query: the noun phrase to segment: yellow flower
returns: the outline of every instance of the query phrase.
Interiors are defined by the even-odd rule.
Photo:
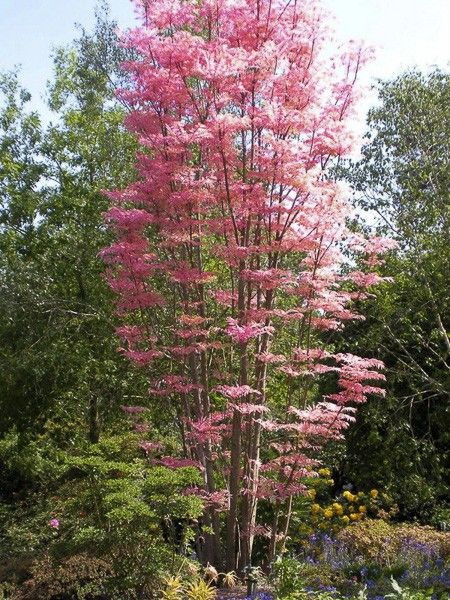
[[[307,494],[311,499],[315,499],[316,495],[316,490],[314,489],[309,489],[307,493]]]
[[[334,485],[334,479],[331,478],[326,480],[326,484],[332,486],[330,485]]]
[[[355,521],[360,520],[361,516],[360,514],[355,513],[351,513],[350,516],[350,520]]]
[[[343,508],[341,504],[337,503],[333,503],[333,507],[334,511],[337,515],[342,515],[343,513]]]
[[[349,502],[353,502],[355,500],[355,496],[349,491],[348,490],[344,491],[343,495]]]
[[[333,510],[330,508],[326,508],[324,512],[324,517],[327,519],[329,519],[333,517]]]
[[[372,489],[370,492],[370,496],[374,499],[376,499],[378,497],[379,493],[377,489]]]
[[[320,505],[315,503],[315,504],[312,505],[311,510],[312,513],[315,514],[319,513],[321,510],[321,509]]]
[[[346,525],[348,525],[350,519],[349,518],[347,515],[344,515],[342,518],[343,523]]]
[[[322,468],[318,470],[319,475],[320,475],[323,477],[328,477],[332,474],[331,473],[330,469],[326,468]]]
[[[362,498],[364,496],[364,492],[360,492],[362,491],[358,492],[357,496],[359,497],[357,498]]]
[[[355,512],[355,507],[352,505],[351,504],[348,508],[348,509],[350,513]]]
[[[366,513],[366,507],[364,505],[360,505],[358,509],[360,513]]]

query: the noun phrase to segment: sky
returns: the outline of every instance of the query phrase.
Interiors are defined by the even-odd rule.
[[[365,68],[364,83],[369,84],[379,78],[384,79],[393,77],[407,69],[416,66],[425,71],[435,64],[445,69],[450,66],[450,0],[322,0],[334,15],[334,25],[338,40],[358,39],[376,48],[376,60]],[[52,76],[52,62],[50,56],[52,48],[69,43],[76,35],[75,22],[80,23],[88,29],[93,23],[96,0],[0,0],[0,71],[14,70],[21,65],[21,83],[32,93],[34,109],[39,110],[47,120],[50,116],[45,109],[43,98],[46,82]],[[135,24],[133,9],[130,0],[110,0],[111,12],[121,28],[126,28]],[[375,95],[368,94],[363,105],[365,111],[373,103]]]

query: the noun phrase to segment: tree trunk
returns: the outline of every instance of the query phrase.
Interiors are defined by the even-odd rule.
[[[231,448],[231,466],[229,490],[230,496],[230,506],[227,521],[226,548],[226,568],[228,571],[235,570],[237,566],[236,532],[238,515],[238,501],[240,486],[240,465],[241,443],[241,432],[242,414],[235,410],[233,414]]]
[[[260,442],[261,436],[261,425],[254,420],[249,430],[249,451],[247,459],[247,470],[248,490],[243,500],[242,525],[244,536],[240,566],[241,571],[251,564],[254,535],[254,528],[256,524],[257,505],[258,503],[256,495],[259,482]],[[255,387],[261,394],[259,401],[263,406],[266,401],[266,392],[267,364],[261,361],[257,361],[255,369]],[[270,342],[270,336],[266,333],[262,336],[260,345],[258,349],[258,354],[263,353],[268,351]],[[272,290],[268,290],[266,295],[265,308],[269,310],[272,306],[274,296]],[[267,320],[266,325],[270,325],[270,320]]]
[[[237,529],[239,497],[241,476],[241,437],[242,415],[238,410],[234,410],[232,424],[231,453],[231,466],[229,482],[230,506],[227,521],[226,550],[227,554],[226,561],[226,566],[227,570],[236,570],[238,563],[238,553],[236,533]],[[243,386],[248,384],[248,353],[247,342],[240,344],[239,348],[240,356],[239,385]],[[244,279],[240,276],[238,290],[238,305],[239,319],[240,323],[244,323],[245,309],[245,295],[246,287]],[[245,262],[240,260],[239,269],[239,274],[245,269]],[[245,524],[242,524],[241,530],[245,528]]]

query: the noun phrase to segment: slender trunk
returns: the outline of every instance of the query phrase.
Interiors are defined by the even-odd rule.
[[[243,420],[242,415],[238,410],[234,410],[233,414],[231,448],[231,465],[229,489],[230,497],[230,506],[227,523],[227,559],[226,566],[228,570],[236,570],[238,563],[238,550],[237,537],[238,509],[241,484],[241,457],[242,439],[241,432]],[[244,343],[240,349],[241,354],[240,363],[240,385],[247,385],[248,375],[248,364],[247,347]],[[245,525],[241,525],[241,532],[245,527]]]
[[[246,493],[242,501],[242,512],[241,516],[242,526],[242,548],[238,568],[239,572],[244,572],[245,568],[251,565],[251,559],[253,539],[253,529],[252,525],[254,522],[252,518],[253,507],[256,507],[256,502],[254,502],[255,482],[252,478],[253,470],[250,460],[252,453],[251,445],[253,445],[254,433],[253,431],[255,423],[248,423],[248,433],[250,441],[245,472],[246,474]]]
[[[260,444],[261,425],[253,421],[249,427],[249,432],[250,440],[246,471],[247,479],[247,492],[243,499],[242,516],[242,529],[244,537],[243,541],[239,567],[241,571],[246,567],[251,565],[252,552],[254,537],[254,528],[256,523],[257,501],[256,493],[258,488],[259,476]]]
[[[205,519],[207,527],[213,528],[213,534],[209,533],[205,533],[205,561],[214,564],[218,564],[219,556],[220,525],[217,513],[212,509],[205,510]],[[204,469],[203,474],[205,489],[210,493],[215,492],[215,487],[213,471],[213,463],[211,455],[211,449],[209,444],[204,444],[198,443],[196,449],[197,456]],[[201,418],[205,416],[206,401],[204,395],[205,389],[202,391],[198,390],[195,395],[196,403],[196,418]],[[198,371],[198,358],[191,354],[189,361],[192,383],[199,384]]]
[[[276,556],[277,536],[279,517],[279,505],[277,501],[274,510],[274,515],[272,524],[272,528],[268,556],[268,569],[274,561]]]
[[[244,534],[244,542],[242,548],[242,553],[240,563],[240,570],[251,564],[254,535],[254,528],[256,524],[257,504],[257,492],[259,481],[260,453],[261,425],[253,420],[249,432],[250,438],[249,451],[247,459],[246,472],[248,484],[248,490],[243,500],[242,519],[242,527]],[[255,371],[255,387],[260,393],[259,402],[264,405],[266,400],[266,392],[267,364],[261,361],[257,361]],[[258,349],[258,353],[263,353],[268,351],[270,342],[270,338],[267,333],[262,336],[260,345]],[[265,308],[270,310],[273,300],[273,292],[269,290],[266,297]],[[268,318],[266,325],[271,324]]]
[[[209,508],[207,512],[210,519],[213,532],[213,535],[208,536],[211,540],[211,556],[207,559],[212,565],[217,566],[221,565],[220,530],[220,519],[217,511],[213,508]],[[207,486],[208,492],[212,493],[216,490],[213,472],[213,462],[211,454],[211,449],[208,443],[205,457],[207,477]]]
[[[290,522],[292,514],[293,498],[292,494],[288,500],[284,526],[283,531],[283,538],[282,542],[281,553],[283,553],[286,546],[287,535],[289,530]]]
[[[240,485],[240,464],[241,442],[241,432],[242,416],[239,412],[235,410],[233,415],[232,428],[231,451],[231,466],[229,490],[230,496],[230,506],[227,519],[227,524],[226,547],[227,552],[226,561],[226,569],[231,571],[236,569],[237,565],[236,548],[236,530],[238,514],[238,500]]]
[[[227,570],[236,570],[238,562],[237,536],[236,538],[238,515],[238,510],[241,474],[241,439],[242,415],[238,410],[234,410],[232,424],[231,451],[231,462],[229,483],[230,505],[227,521],[226,550],[227,551],[226,566]],[[248,381],[248,352],[247,343],[244,343],[239,346],[240,358],[239,385],[247,385]],[[240,275],[238,289],[238,302],[239,320],[241,324],[244,322],[245,312],[245,294],[246,288],[244,280]],[[239,274],[245,269],[245,262],[240,260],[239,267]]]
[[[206,352],[202,352],[200,356],[200,378],[202,386],[202,407],[204,415],[208,416],[211,412],[209,393],[209,385],[207,356]],[[220,532],[220,520],[217,511],[212,508],[209,510],[213,532],[212,555],[209,563],[215,565],[221,565]],[[207,489],[209,493],[215,492],[216,488],[214,478],[214,465],[212,457],[211,444],[207,443],[205,449],[205,467],[207,475]],[[199,292],[201,301],[200,310],[200,315],[206,319],[204,292],[204,286],[200,285]],[[201,258],[199,253],[198,265],[201,269]]]

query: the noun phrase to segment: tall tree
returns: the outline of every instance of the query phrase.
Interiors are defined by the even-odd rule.
[[[344,224],[349,209],[336,183],[326,176],[327,165],[348,152],[352,144],[345,124],[352,115],[357,72],[367,57],[361,49],[353,47],[328,62],[325,56],[326,16],[316,3],[263,0],[178,2],[137,1],[143,25],[128,35],[126,44],[139,55],[126,65],[134,83],[119,96],[134,107],[126,122],[144,148],[138,156],[139,180],[124,190],[109,193],[116,203],[107,216],[119,239],[103,252],[112,288],[119,293],[118,310],[124,314],[125,324],[118,331],[124,341],[123,353],[143,368],[152,380],[152,398],[167,398],[179,426],[184,457],[161,459],[175,467],[196,462],[204,475],[204,487],[192,491],[204,498],[209,528],[205,560],[220,560],[220,511],[226,510],[226,560],[228,568],[241,570],[251,562],[253,538],[260,524],[271,530],[269,560],[273,558],[289,527],[293,496],[306,492],[303,478],[315,470],[318,448],[328,440],[339,438],[353,417],[355,405],[381,390],[366,381],[383,379],[380,361],[333,353],[326,348],[326,333],[339,328],[348,320],[359,318],[350,306],[379,276],[359,270],[342,273],[343,246],[361,251],[369,272],[377,263],[376,254],[390,245],[377,238],[370,241],[350,233]],[[315,392],[314,379],[323,373],[338,380],[339,391],[322,397]],[[272,523],[256,523],[258,499],[272,502]]]

